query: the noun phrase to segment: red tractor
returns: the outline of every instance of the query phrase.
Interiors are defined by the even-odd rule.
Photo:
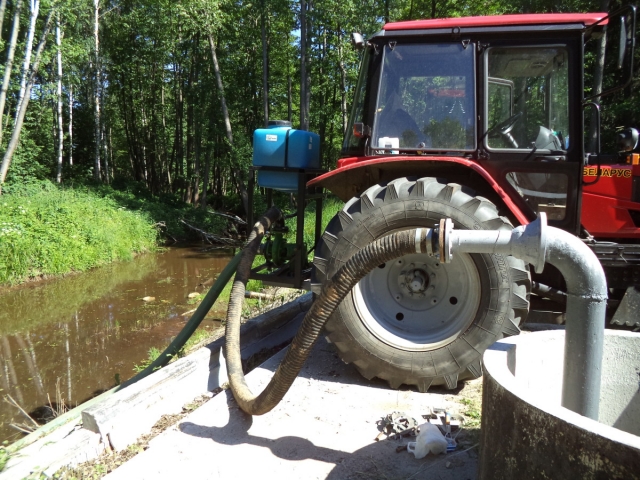
[[[532,221],[545,211],[550,224],[579,236],[596,252],[606,271],[610,289],[610,317],[618,324],[640,327],[640,243],[640,165],[634,153],[638,132],[630,128],[620,134],[621,153],[606,156],[599,153],[599,106],[594,101],[626,86],[631,80],[636,9],[629,7],[618,14],[542,14],[457,18],[390,23],[366,41],[354,35],[355,43],[363,49],[362,67],[341,158],[336,169],[308,181],[307,188],[323,187],[345,202],[344,208],[331,220],[316,246],[311,286],[316,292],[352,255],[377,238],[394,231],[417,226],[432,227],[445,217],[452,219],[457,229],[509,229]],[[432,384],[455,388],[459,379],[481,376],[481,354],[501,336],[518,334],[525,319],[536,322],[562,315],[564,279],[550,266],[539,276],[518,258],[484,254],[464,254],[447,264],[419,252],[380,266],[359,282],[337,309],[325,327],[327,335],[345,362],[353,363],[365,377],[385,379],[394,389],[405,383],[425,392]],[[604,57],[603,85],[596,90],[585,89],[585,63],[594,58],[588,43],[601,44],[606,31],[607,46],[616,52]],[[586,132],[583,116],[595,127]],[[587,151],[590,137],[594,137],[594,151]]]

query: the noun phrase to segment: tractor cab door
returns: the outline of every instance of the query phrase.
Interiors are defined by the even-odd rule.
[[[581,58],[577,34],[574,39],[568,38],[561,42],[544,41],[537,44],[504,41],[492,43],[486,48],[482,56],[484,72],[484,116],[481,153],[486,168],[492,172],[498,182],[532,219],[542,211],[546,212],[551,224],[574,232],[578,226],[578,191],[583,155],[580,126],[582,122],[580,67]]]
[[[635,34],[635,7],[626,6],[582,30],[572,29],[554,33],[496,39],[484,43],[480,64],[484,83],[479,157],[501,186],[532,220],[542,211],[547,213],[550,224],[575,234],[580,234],[581,193],[583,182],[583,167],[588,163],[600,165],[600,106],[595,103],[630,84],[632,77],[632,64]],[[583,119],[591,117],[586,136]],[[584,115],[584,105],[589,105],[593,110]]]

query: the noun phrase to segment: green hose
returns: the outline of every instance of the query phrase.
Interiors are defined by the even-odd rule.
[[[229,263],[222,271],[217,279],[185,326],[174,339],[161,355],[148,366],[132,378],[123,383],[119,388],[124,388],[144,378],[158,369],[164,367],[183,347],[188,340],[193,334],[215,302],[224,288],[236,271],[240,261],[242,251],[240,251]]]

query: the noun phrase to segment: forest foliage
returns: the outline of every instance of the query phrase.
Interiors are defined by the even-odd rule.
[[[287,119],[320,134],[324,167],[333,167],[338,157],[358,71],[359,55],[350,44],[350,34],[355,31],[371,36],[387,21],[454,16],[532,12],[602,11],[619,5],[607,0],[573,0],[561,3],[544,0],[484,0],[479,2],[398,0],[299,0],[189,0],[177,2],[165,0],[2,0],[0,58],[6,59],[0,74],[10,70],[2,119],[3,130],[0,149],[6,161],[23,97],[28,99],[23,126],[6,174],[5,190],[48,179],[68,185],[82,183],[137,183],[153,195],[170,194],[192,204],[221,206],[241,212],[239,198],[251,160],[253,130],[264,126],[267,119]],[[612,124],[634,126],[636,98],[616,102]],[[12,70],[8,61],[17,17],[18,26]],[[37,71],[33,69],[40,43],[44,42]],[[32,83],[29,96],[21,92]],[[36,12],[33,31],[29,28]],[[29,62],[25,62],[30,41]]]

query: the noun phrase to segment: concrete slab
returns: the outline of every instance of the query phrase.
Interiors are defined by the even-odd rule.
[[[442,408],[449,406],[444,394],[391,390],[384,383],[366,381],[350,366],[344,365],[333,352],[331,346],[321,341],[315,348],[303,370],[284,399],[273,411],[258,417],[251,417],[240,410],[229,390],[221,393],[180,422],[151,441],[148,449],[105,477],[109,480],[195,478],[199,479],[258,478],[301,479],[362,479],[366,478],[403,479],[437,478],[442,480],[475,478],[477,467],[475,451],[461,451],[417,460],[407,451],[396,453],[396,447],[406,443],[408,439],[373,441],[378,433],[376,421],[394,411],[403,411],[414,416],[428,412],[430,407]],[[254,393],[261,390],[271,377],[285,352],[281,352],[248,375],[247,380]]]

